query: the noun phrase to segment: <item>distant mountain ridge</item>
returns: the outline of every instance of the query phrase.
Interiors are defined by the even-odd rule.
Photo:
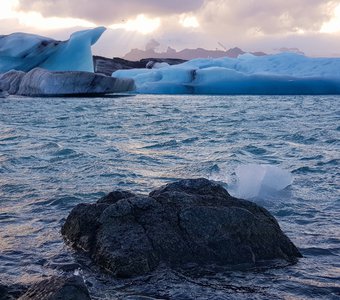
[[[225,57],[236,58],[240,55],[248,53],[237,47],[231,48],[225,51],[219,50],[207,50],[202,48],[192,49],[184,49],[177,52],[174,48],[169,47],[165,52],[157,52],[153,49],[140,50],[136,48],[127,53],[123,58],[124,59],[132,61],[138,61],[142,59],[151,58],[149,57],[162,59],[167,58],[176,59],[189,60],[197,58],[214,58]],[[267,54],[263,52],[247,52],[257,56],[263,56]]]
[[[171,65],[179,64],[192,59],[199,58],[216,58],[225,57],[236,58],[240,55],[248,53],[237,47],[231,48],[225,51],[219,50],[207,50],[202,48],[192,49],[185,49],[178,52],[169,46],[166,52],[156,52],[154,48],[150,48],[146,47],[147,50],[133,49],[122,58],[117,57],[109,58],[98,56],[93,56],[95,72],[111,76],[114,71],[122,69],[141,68],[146,68],[149,61],[160,62],[165,62]],[[264,56],[268,54],[262,52],[249,52],[252,54],[258,56]]]

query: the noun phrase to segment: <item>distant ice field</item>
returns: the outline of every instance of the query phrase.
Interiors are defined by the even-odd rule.
[[[236,58],[196,59],[177,65],[170,66],[164,63],[156,63],[153,69],[143,69],[121,70],[115,71],[111,76],[123,78],[133,78],[136,83],[136,93],[163,94],[200,94],[255,95],[309,95],[340,94],[340,58],[311,58],[301,55],[290,53],[283,53],[278,55],[255,56],[247,53]]]

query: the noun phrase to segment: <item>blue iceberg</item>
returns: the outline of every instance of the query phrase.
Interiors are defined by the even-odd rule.
[[[177,65],[170,66],[166,65],[151,69],[135,69],[115,71],[112,76],[119,78],[134,78],[137,93],[164,94],[223,94],[284,95],[307,94],[315,95],[322,94],[340,94],[340,58],[310,58],[302,55],[290,53],[283,53],[274,55],[256,56],[249,54],[242,55],[237,58],[196,59]]]
[[[100,37],[106,29],[105,27],[99,27],[93,29],[80,31],[73,33],[68,41],[58,41],[49,38],[31,34],[23,33],[15,33],[8,35],[4,35],[0,36],[0,73],[4,73],[10,70],[15,70],[27,72],[37,67],[43,68],[52,71],[82,71],[93,72],[94,70],[91,47]]]

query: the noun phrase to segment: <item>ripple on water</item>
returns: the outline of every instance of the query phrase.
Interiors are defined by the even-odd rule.
[[[150,145],[142,147],[144,149],[155,149],[169,147],[178,147],[179,145],[179,143],[174,139],[170,139],[172,140],[164,141],[166,142],[157,143]]]
[[[244,151],[246,151],[252,154],[257,155],[263,155],[267,153],[267,150],[263,148],[254,146],[252,145],[246,145],[248,146],[244,147]]]

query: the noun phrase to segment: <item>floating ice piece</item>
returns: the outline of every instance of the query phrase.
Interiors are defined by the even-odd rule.
[[[159,68],[169,67],[170,65],[168,63],[164,62],[158,62],[150,61],[146,64],[146,68],[149,69],[161,69]]]
[[[258,196],[263,193],[269,193],[274,191],[276,192],[282,190],[293,183],[293,178],[290,172],[282,169],[276,166],[269,165],[249,164],[247,165],[242,165],[237,167],[235,173],[236,173],[237,181],[235,196],[247,199],[253,198]]]
[[[99,38],[106,29],[102,27],[80,31],[73,33],[68,41],[58,41],[48,38],[36,35],[23,33],[15,33],[8,35],[4,35],[0,36],[0,73],[4,73],[13,69],[27,72],[36,67],[40,67],[52,71],[83,71],[92,72],[94,71],[91,47]]]
[[[137,93],[169,94],[252,94],[263,95],[267,94],[274,95],[311,94],[340,94],[340,58],[309,58],[301,55],[290,53],[284,53],[275,55],[255,56],[248,54],[242,55],[237,58],[195,59],[178,65],[166,66],[156,69],[143,69],[121,70],[114,72],[111,76],[123,78],[131,77],[135,80]]]

